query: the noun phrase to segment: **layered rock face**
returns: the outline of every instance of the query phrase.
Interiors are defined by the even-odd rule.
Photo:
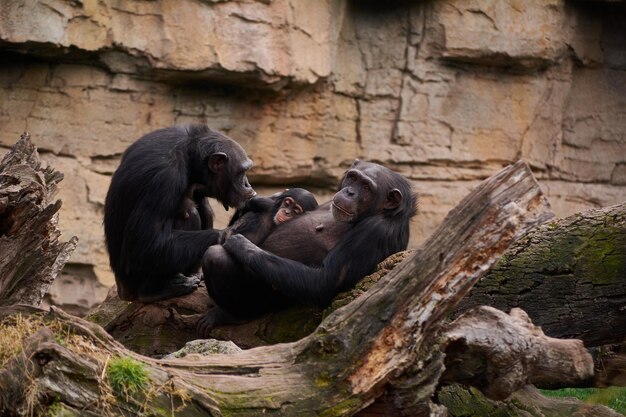
[[[52,292],[52,301],[60,304],[78,299],[77,312],[101,298],[114,280],[109,270],[102,229],[102,208],[110,177],[126,147],[144,133],[173,124],[203,122],[239,141],[255,161],[250,181],[262,195],[293,184],[310,188],[325,202],[341,174],[357,158],[380,162],[410,178],[420,195],[420,212],[412,227],[411,247],[421,243],[458,201],[482,179],[522,157],[531,164],[559,217],[591,207],[605,206],[626,200],[626,24],[626,2],[543,0],[453,0],[372,2],[333,0],[132,0],[7,0],[0,10],[0,145],[7,148],[27,129],[45,159],[66,174],[59,193],[64,202],[59,223],[65,234],[80,236],[79,248]],[[218,212],[218,225],[226,223],[227,213]]]

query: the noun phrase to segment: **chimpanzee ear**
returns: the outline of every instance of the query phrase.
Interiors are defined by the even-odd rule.
[[[209,170],[214,173],[219,172],[223,170],[227,160],[228,160],[228,156],[223,152],[216,152],[209,156],[208,164]]]
[[[383,206],[384,209],[396,209],[401,203],[403,198],[402,194],[399,189],[393,188],[388,194]]]

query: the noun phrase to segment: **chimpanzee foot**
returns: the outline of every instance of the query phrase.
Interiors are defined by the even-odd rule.
[[[198,273],[188,276],[179,273],[158,288],[145,288],[140,291],[138,295],[138,300],[144,303],[148,303],[155,302],[188,294],[196,290],[202,280],[202,274]]]
[[[215,306],[199,319],[196,325],[197,335],[202,338],[209,338],[211,330],[217,326],[241,323],[245,321],[236,318],[217,306]]]

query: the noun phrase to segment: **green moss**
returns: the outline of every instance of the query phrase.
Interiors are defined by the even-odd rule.
[[[147,391],[149,383],[148,374],[143,364],[129,357],[118,357],[110,360],[107,369],[107,374],[109,382],[114,392],[118,395],[128,396]]]
[[[355,285],[355,287],[347,291],[338,294],[333,300],[330,306],[327,307],[323,312],[323,320],[336,310],[350,303],[367,291],[379,281],[387,272],[379,270],[363,279]]]
[[[578,261],[578,266],[591,280],[595,284],[608,284],[618,282],[626,273],[626,252],[624,248],[624,242],[620,242],[615,239],[605,238],[596,235],[592,241],[581,255]]]
[[[62,346],[66,346],[67,344],[67,342],[64,336],[56,333],[54,333],[54,336],[56,343]]]
[[[321,388],[325,388],[329,386],[330,386],[333,381],[326,373],[321,373],[316,377],[315,382],[316,387]]]
[[[149,335],[138,331],[132,335],[132,338],[124,341],[124,346],[129,349],[135,352],[145,355],[149,355],[150,349],[154,343],[154,335]],[[159,332],[159,336],[161,339],[161,332]]]
[[[363,404],[361,400],[354,398],[349,398],[321,413],[318,417],[333,417],[346,415],[349,412],[353,411]]]
[[[132,302],[121,300],[115,297],[116,298],[107,298],[106,302],[102,303],[100,306],[89,312],[90,313],[84,318],[105,328],[110,322],[121,314]]]
[[[321,321],[322,315],[322,310],[316,307],[304,306],[298,306],[276,313],[272,319],[259,337],[271,344],[278,343],[282,343],[299,340],[314,331]]]
[[[447,407],[450,416],[459,417],[510,417],[512,414],[510,408],[502,403],[500,407],[495,403],[485,398],[477,389],[470,387],[462,387],[457,385],[443,387],[438,394],[439,402]]]
[[[553,221],[550,222],[545,226],[548,230],[553,231],[558,229],[559,227],[559,226],[558,222],[553,220]]]
[[[72,417],[76,414],[69,410],[68,410],[58,397],[57,397],[47,409],[43,415],[45,417]]]
[[[490,287],[496,289],[507,282],[514,282],[517,289],[531,289],[535,285],[533,278],[545,277],[554,278],[574,276],[582,278],[596,285],[611,284],[618,282],[626,273],[626,238],[622,225],[612,226],[610,219],[582,230],[578,229],[568,229],[556,222],[552,222],[532,232],[525,239],[533,243],[521,242],[515,245],[523,249],[521,253],[514,252],[509,260],[505,254],[496,264],[483,282]],[[545,229],[553,232],[551,238],[545,239]]]

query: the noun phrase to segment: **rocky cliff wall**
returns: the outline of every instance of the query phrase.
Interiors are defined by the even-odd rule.
[[[382,163],[410,177],[420,195],[420,214],[413,224],[411,246],[419,244],[459,200],[482,179],[521,157],[531,163],[558,216],[626,200],[626,24],[625,2],[545,0],[393,0],[384,2],[331,0],[133,0],[4,0],[0,9],[0,146],[9,147],[28,129],[44,158],[66,175],[59,194],[64,202],[60,220],[64,234],[80,236],[79,247],[51,295],[54,302],[75,301],[77,311],[99,299],[113,282],[103,244],[102,207],[110,176],[125,148],[143,133],[171,124],[203,122],[238,140],[256,162],[250,180],[262,194],[289,185],[301,185],[315,190],[322,201],[328,198],[340,174],[357,157]],[[219,212],[220,221],[224,224],[227,214]]]

